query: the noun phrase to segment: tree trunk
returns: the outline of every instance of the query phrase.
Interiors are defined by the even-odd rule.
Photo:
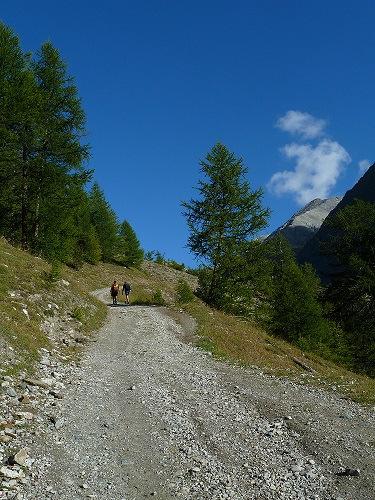
[[[23,249],[27,248],[28,241],[27,234],[27,172],[27,150],[25,146],[23,146],[22,151],[22,172],[21,195],[21,246]]]
[[[215,284],[216,276],[217,262],[215,262],[212,273],[211,281],[207,297],[207,301],[210,305],[212,302],[214,288],[216,284],[216,282]]]
[[[38,240],[39,235],[40,221],[39,219],[40,215],[40,203],[41,193],[40,184],[39,184],[37,193],[37,197],[35,213],[35,217],[34,234],[34,241],[36,245]]]
[[[217,268],[219,263],[218,260],[218,256],[220,255],[224,231],[223,229],[219,238],[219,242],[218,246],[216,250],[216,256],[213,268],[211,281],[208,293],[207,301],[210,305],[212,302],[214,289],[216,285],[216,280]]]

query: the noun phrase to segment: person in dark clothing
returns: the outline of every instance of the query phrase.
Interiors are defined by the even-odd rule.
[[[131,291],[131,287],[129,283],[127,282],[123,283],[122,294],[125,294],[125,302],[126,304],[130,304],[129,299],[129,295]]]

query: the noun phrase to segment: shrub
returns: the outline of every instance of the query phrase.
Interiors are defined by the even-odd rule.
[[[198,276],[199,274],[199,268],[186,268],[185,271],[189,274],[193,275],[194,276]]]
[[[191,302],[194,298],[194,294],[187,282],[183,279],[179,279],[176,289],[177,298],[177,302],[181,304],[187,303]]]
[[[162,295],[162,293],[160,289],[157,289],[153,295],[152,298],[152,302],[154,305],[158,305],[162,306],[166,304],[165,300]]]
[[[87,314],[86,309],[82,307],[75,307],[71,314],[71,317],[80,322],[83,323],[85,322]]]
[[[155,263],[160,264],[165,264],[166,260],[165,259],[165,255],[158,251],[157,252],[156,250],[154,259]]]
[[[48,288],[55,284],[61,277],[62,269],[62,265],[60,261],[55,260],[51,262],[51,269],[49,272],[45,271],[43,273],[43,279],[47,288]]]
[[[138,294],[135,296],[133,296],[132,301],[132,305],[140,305],[149,306],[153,304],[152,298],[150,295],[146,294]]]
[[[146,251],[144,257],[146,261],[152,261],[154,260],[154,256],[155,252],[153,251]]]
[[[176,270],[183,271],[186,269],[184,264],[183,263],[179,263],[174,260],[168,260],[167,265],[168,263],[168,266]]]

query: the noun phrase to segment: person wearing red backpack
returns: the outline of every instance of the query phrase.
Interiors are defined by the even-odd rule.
[[[116,280],[115,279],[111,286],[110,293],[113,301],[113,305],[117,305],[117,298],[119,291],[119,285],[118,285]]]

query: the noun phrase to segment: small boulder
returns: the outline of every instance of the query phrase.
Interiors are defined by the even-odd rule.
[[[40,379],[28,378],[24,378],[24,382],[29,385],[44,388],[49,388],[52,384],[53,386],[53,380],[48,379],[38,380]]]
[[[20,477],[21,476],[20,471],[14,470],[9,468],[9,467],[4,466],[0,468],[0,474],[5,477],[9,479],[16,479]]]
[[[55,398],[57,399],[61,399],[63,398],[62,394],[56,391],[52,390],[50,390],[49,393],[51,395]]]
[[[0,443],[6,444],[10,442],[12,439],[12,437],[7,435],[0,435]]]
[[[14,456],[14,460],[17,464],[21,466],[25,466],[26,464],[26,460],[27,460],[29,456],[27,448],[21,448]]]
[[[32,420],[34,418],[34,414],[30,412],[17,412],[16,415],[22,419],[28,420]]]
[[[19,401],[23,404],[30,404],[31,400],[29,396],[30,395],[25,394],[23,395],[19,398]]]
[[[14,388],[10,387],[7,387],[6,390],[6,394],[11,397],[16,398],[14,397],[18,397],[18,395]]]
[[[360,471],[359,469],[345,468],[337,473],[338,476],[347,476],[356,477],[360,476]]]
[[[58,430],[62,428],[64,424],[65,423],[63,418],[58,418],[54,416],[52,416],[51,415],[50,420],[54,425],[55,429]]]

